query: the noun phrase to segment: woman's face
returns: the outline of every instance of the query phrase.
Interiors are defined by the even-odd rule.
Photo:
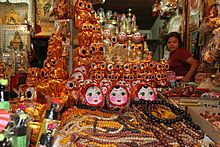
[[[179,48],[179,45],[178,38],[174,37],[170,37],[167,42],[167,46],[168,50],[172,52]]]

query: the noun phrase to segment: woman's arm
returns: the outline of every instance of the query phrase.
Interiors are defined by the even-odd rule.
[[[190,69],[183,79],[183,81],[190,81],[190,80],[196,71],[198,66],[198,61],[194,58],[192,56],[190,57],[186,60],[187,63],[191,65]]]

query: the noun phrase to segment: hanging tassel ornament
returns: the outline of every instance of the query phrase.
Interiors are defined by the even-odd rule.
[[[152,12],[152,16],[155,16],[160,13],[160,4],[159,0],[156,0],[154,5],[153,6]]]

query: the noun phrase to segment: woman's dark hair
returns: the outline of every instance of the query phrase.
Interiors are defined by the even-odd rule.
[[[166,35],[165,40],[165,45],[167,45],[168,39],[172,37],[176,37],[178,40],[179,48],[182,47],[182,42],[180,34],[177,32],[170,32],[170,33]]]

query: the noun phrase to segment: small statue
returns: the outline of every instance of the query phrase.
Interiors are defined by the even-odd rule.
[[[23,48],[23,43],[21,39],[20,33],[17,31],[16,30],[13,40],[10,41],[10,45],[9,48],[17,50],[22,50]]]
[[[19,16],[13,9],[11,10],[10,11],[7,15],[6,13],[5,24],[16,25],[14,24],[19,24],[20,18],[19,20]]]
[[[28,14],[26,12],[23,16],[22,20],[22,24],[28,24]]]

